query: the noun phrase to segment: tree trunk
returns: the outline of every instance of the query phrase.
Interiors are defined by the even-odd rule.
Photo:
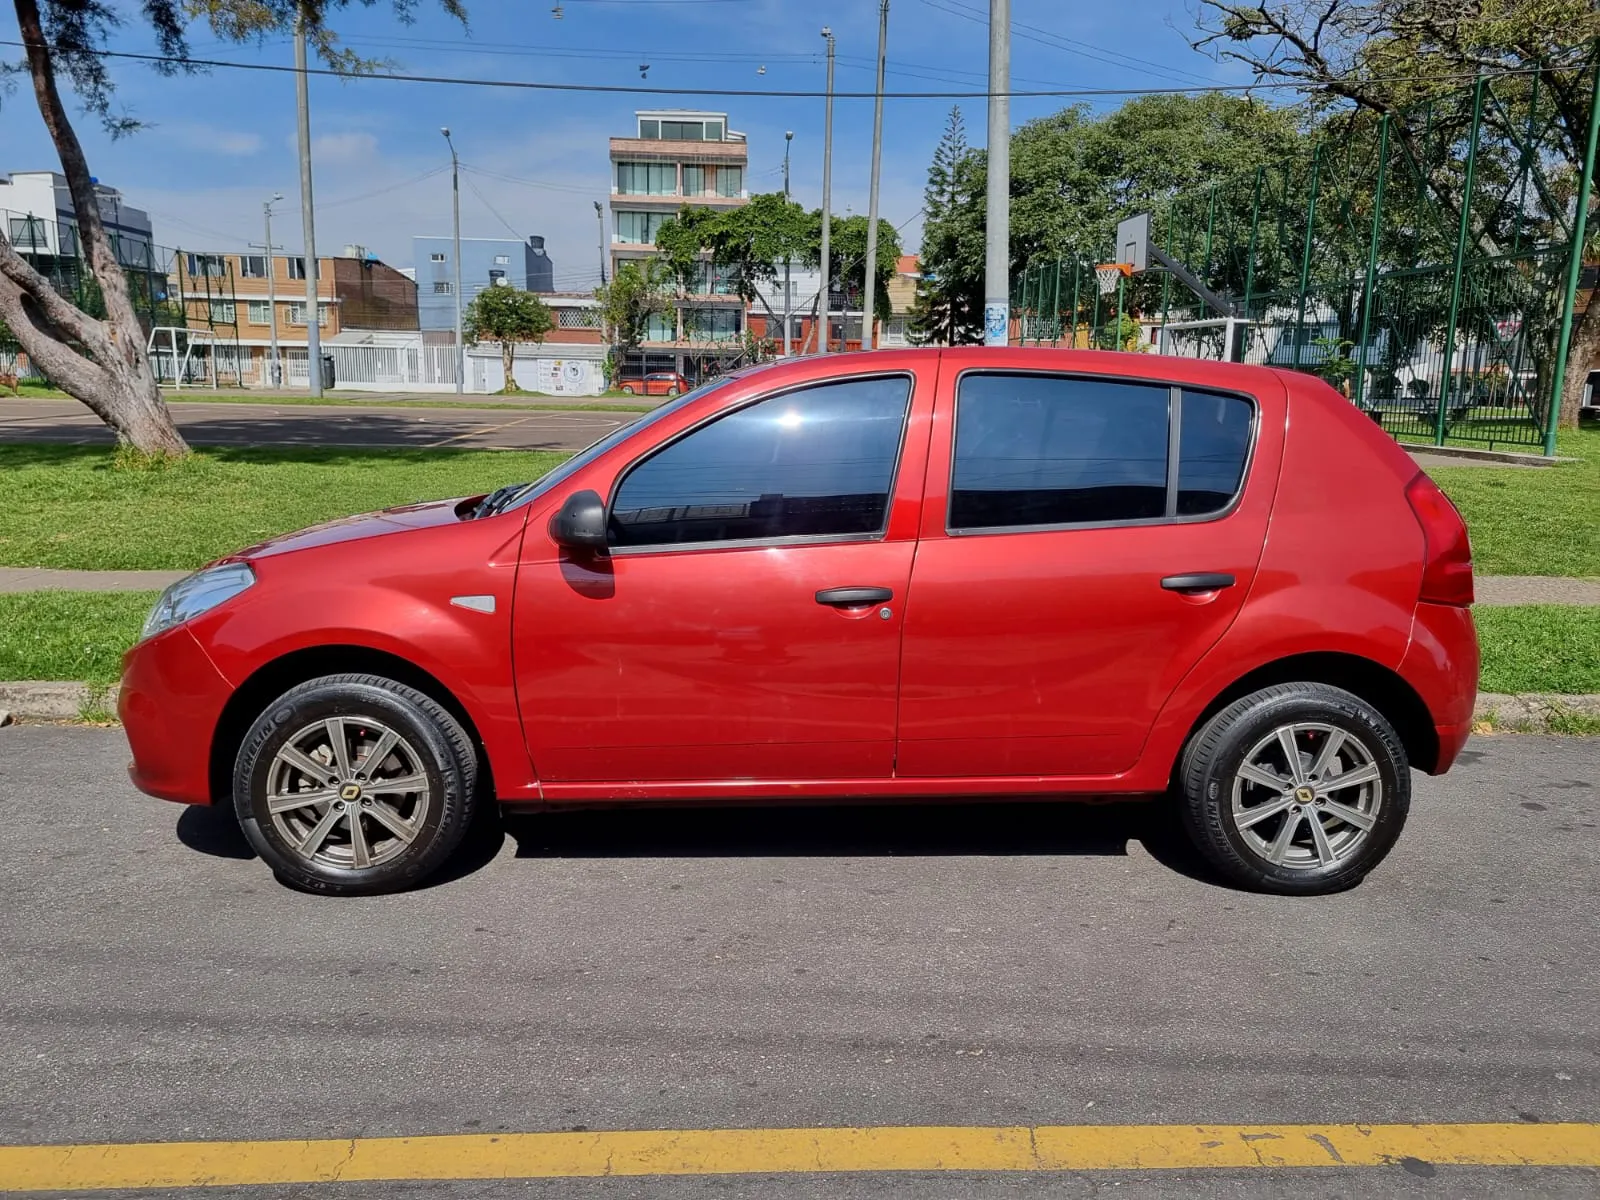
[[[509,340],[501,342],[502,357],[504,372],[503,392],[509,394],[519,390],[514,375],[515,342]]]
[[[1558,421],[1559,428],[1576,428],[1579,422],[1579,412],[1588,375],[1600,359],[1600,316],[1596,315],[1597,290],[1591,290],[1585,309],[1574,314],[1574,323],[1564,378]]]
[[[0,315],[23,348],[53,382],[89,407],[117,435],[119,442],[149,454],[180,456],[189,452],[161,395],[144,346],[145,334],[134,308],[127,281],[103,225],[85,154],[69,120],[56,83],[55,70],[43,29],[37,0],[13,0],[38,107],[55,146],[71,193],[83,252],[102,293],[107,317],[96,321],[58,295],[46,279],[32,268],[0,233]]]

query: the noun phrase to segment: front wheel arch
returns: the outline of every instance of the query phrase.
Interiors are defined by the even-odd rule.
[[[451,690],[435,676],[400,656],[358,645],[330,645],[294,651],[264,665],[242,683],[229,698],[215,727],[208,763],[209,788],[213,803],[227,803],[232,794],[234,762],[246,733],[265,707],[296,685],[325,675],[359,674],[379,676],[418,690],[447,710],[468,734],[477,757],[479,786],[485,796],[495,796],[492,767],[475,721]]]

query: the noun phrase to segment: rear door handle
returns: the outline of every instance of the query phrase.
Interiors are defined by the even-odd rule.
[[[1189,573],[1164,577],[1161,581],[1161,588],[1168,590],[1182,592],[1196,592],[1217,590],[1233,586],[1236,580],[1234,575],[1225,573]]]
[[[894,596],[891,588],[868,586],[855,586],[853,587],[840,587],[820,590],[815,593],[815,600],[820,605],[836,607],[858,607],[889,602]]]

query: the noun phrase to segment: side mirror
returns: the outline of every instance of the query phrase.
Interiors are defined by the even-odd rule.
[[[551,520],[550,535],[557,544],[571,548],[580,548],[592,551],[604,551],[608,544],[605,502],[594,490],[583,490],[569,496]]]

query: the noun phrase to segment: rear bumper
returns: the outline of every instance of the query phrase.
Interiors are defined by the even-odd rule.
[[[125,655],[118,708],[133,755],[128,774],[137,788],[150,795],[175,802],[206,805],[212,802],[209,773],[211,744],[222,710],[233,690],[187,627],[178,627],[137,645]]]
[[[1410,641],[1399,672],[1412,685],[1428,709],[1435,730],[1438,747],[1435,762],[1413,764],[1430,774],[1442,774],[1451,767],[1470,734],[1479,674],[1479,647],[1471,612],[1468,608],[1422,603],[1416,609]]]

